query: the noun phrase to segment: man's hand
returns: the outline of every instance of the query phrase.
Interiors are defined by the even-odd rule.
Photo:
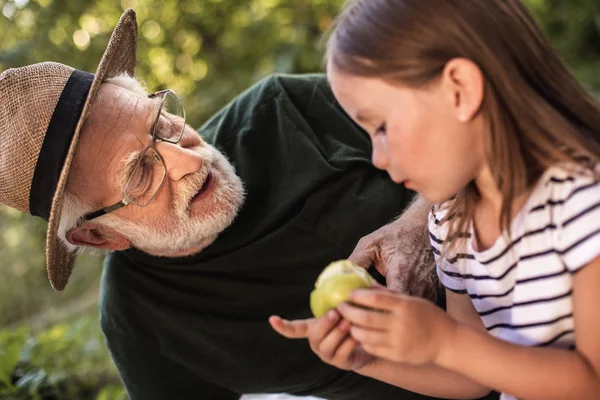
[[[430,207],[424,200],[417,198],[407,210],[395,221],[364,237],[360,240],[348,259],[365,268],[369,268],[372,264],[386,279],[387,285],[392,290],[435,301],[438,293],[438,282],[435,274],[434,261],[429,239],[427,224]]]

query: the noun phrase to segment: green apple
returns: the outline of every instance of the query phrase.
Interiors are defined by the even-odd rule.
[[[339,303],[349,300],[349,296],[352,291],[359,288],[367,288],[373,285],[375,281],[369,274],[366,269],[360,267],[349,260],[340,260],[331,263],[324,269],[318,277],[315,283],[315,289],[311,292],[310,299],[310,307],[313,314],[316,318],[320,318],[330,310],[336,308]]]

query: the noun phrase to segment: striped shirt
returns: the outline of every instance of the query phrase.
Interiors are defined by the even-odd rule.
[[[437,264],[437,273],[443,285],[453,292],[469,295],[486,328],[490,334],[506,341],[525,346],[548,346],[572,350],[575,346],[575,339],[572,296],[574,274],[600,255],[600,183],[588,174],[553,166],[547,170],[537,184],[523,207],[510,223],[510,240],[503,234],[488,250],[476,251],[472,223],[467,234],[459,235],[457,250],[442,257],[442,247],[447,236],[448,222],[442,222],[447,209],[447,203],[432,208],[429,220],[430,237]],[[503,393],[503,400],[515,398]]]

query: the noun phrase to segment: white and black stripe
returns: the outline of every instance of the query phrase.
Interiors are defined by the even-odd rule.
[[[439,278],[446,288],[454,292],[469,296],[490,334],[515,343],[530,346],[550,346],[568,349],[574,349],[575,339],[572,297],[573,291],[573,275],[590,262],[600,255],[600,184],[591,174],[558,167],[548,169],[539,181],[525,205],[510,224],[510,235],[500,237],[492,247],[483,251],[476,251],[473,231],[458,234],[456,251],[443,257],[443,246],[447,243],[448,225],[445,215],[448,206],[432,208],[429,226],[432,250],[437,261]]]

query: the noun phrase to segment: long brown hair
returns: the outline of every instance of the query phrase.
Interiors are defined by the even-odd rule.
[[[596,162],[600,159],[600,108],[593,98],[569,72],[557,55],[529,12],[520,0],[356,0],[348,2],[336,21],[328,41],[326,59],[337,68],[352,75],[381,78],[390,83],[421,87],[439,77],[448,61],[455,58],[467,58],[477,63],[485,79],[485,94],[481,110],[486,121],[485,152],[498,187],[503,196],[500,225],[504,229],[510,227],[513,200],[531,188],[549,166],[562,162],[589,168],[589,160]],[[456,239],[458,232],[464,232],[473,214],[473,207],[480,195],[472,182],[457,194],[446,216],[453,216],[448,237]]]

